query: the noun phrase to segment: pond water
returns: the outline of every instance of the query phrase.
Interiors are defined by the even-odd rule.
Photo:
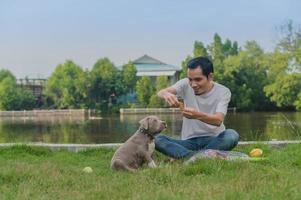
[[[148,115],[112,115],[108,116],[103,116],[99,119],[89,120],[51,117],[43,119],[15,118],[0,118],[0,143],[25,142],[63,143],[76,143],[93,144],[123,142],[133,134],[139,126],[138,121]],[[241,141],[254,140],[295,140],[301,138],[301,112],[253,112],[251,113],[228,113],[225,122],[226,127],[235,129],[239,132]],[[163,133],[174,137],[179,138],[182,124],[182,116],[179,114],[163,114],[158,116],[167,122],[168,127]]]

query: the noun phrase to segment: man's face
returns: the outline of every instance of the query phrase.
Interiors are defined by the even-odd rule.
[[[204,74],[203,76],[202,69],[199,67],[198,67],[194,69],[188,69],[187,74],[189,81],[190,86],[193,88],[195,95],[200,95],[206,92],[207,92],[210,87],[210,83],[212,80],[212,73],[208,75],[208,79]]]

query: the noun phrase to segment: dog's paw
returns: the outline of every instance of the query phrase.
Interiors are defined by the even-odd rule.
[[[157,166],[153,160],[152,161],[148,163],[148,166],[151,168],[156,168]]]

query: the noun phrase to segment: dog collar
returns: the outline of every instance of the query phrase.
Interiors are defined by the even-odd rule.
[[[139,131],[152,139],[154,139],[154,136],[148,133],[147,130],[143,129],[145,128],[140,127],[139,130]]]

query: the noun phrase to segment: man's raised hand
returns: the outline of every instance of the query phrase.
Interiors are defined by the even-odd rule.
[[[179,107],[180,105],[180,103],[177,99],[176,95],[172,94],[173,93],[166,92],[164,95],[164,100],[170,105],[168,106],[175,107]]]

